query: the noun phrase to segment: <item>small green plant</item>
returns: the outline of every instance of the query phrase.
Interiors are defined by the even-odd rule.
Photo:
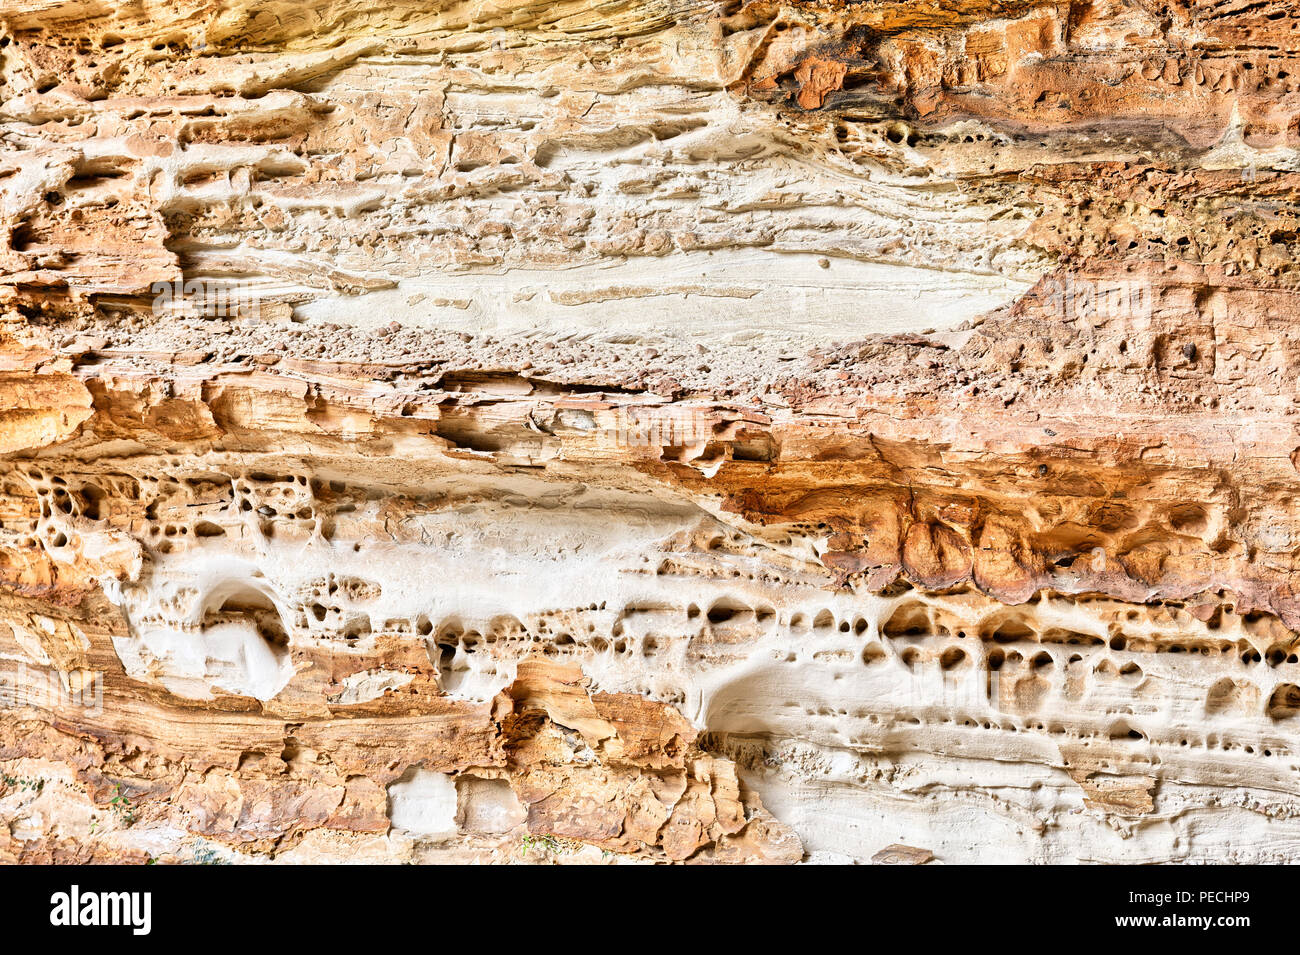
[[[6,787],[20,791],[28,791],[36,793],[40,793],[43,789],[46,781],[42,778],[25,776],[15,776],[8,774],[0,774],[0,780]]]
[[[545,834],[540,836],[524,835],[521,841],[521,855],[526,857],[530,849],[535,848],[557,854],[563,854],[575,851],[580,848],[582,844],[574,840],[558,838],[552,835]]]
[[[109,801],[109,809],[122,827],[128,827],[136,820],[135,808],[126,794],[122,792],[121,785],[116,783],[113,786],[113,795]],[[100,820],[94,820],[89,828],[92,834],[97,832]]]
[[[195,847],[190,862],[196,865],[226,865],[230,863],[220,857],[212,847],[204,845]]]
[[[135,809],[128,796],[122,792],[120,784],[115,783],[113,789],[114,795],[109,801],[109,807],[123,827],[128,827],[136,820]]]

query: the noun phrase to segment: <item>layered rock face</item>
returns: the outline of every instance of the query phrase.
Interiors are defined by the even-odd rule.
[[[0,851],[8,861],[1029,862],[1293,861],[1300,836],[1300,474],[1297,196],[1300,192],[1300,4],[1214,0],[910,0],[435,2],[145,0],[136,4],[0,0]]]

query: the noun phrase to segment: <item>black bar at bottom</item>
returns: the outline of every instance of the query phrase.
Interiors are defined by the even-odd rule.
[[[12,867],[0,871],[11,940],[29,936],[99,938],[128,945],[253,941],[298,949],[315,941],[330,946],[429,941],[455,931],[486,941],[501,932],[536,932],[556,942],[578,928],[589,945],[605,930],[645,937],[693,923],[724,925],[739,937],[776,919],[814,945],[836,923],[869,939],[871,921],[926,943],[978,944],[977,933],[992,931],[1003,938],[1088,940],[1166,935],[1181,942],[1191,932],[1223,945],[1261,928],[1282,933],[1289,908],[1285,874],[1269,867],[868,867],[830,871],[753,871],[637,872],[628,866],[594,884],[574,866],[541,873],[537,867],[472,868],[258,866],[238,867]]]

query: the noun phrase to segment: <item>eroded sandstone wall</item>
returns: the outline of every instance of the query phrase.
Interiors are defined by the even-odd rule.
[[[1300,4],[1228,2],[911,0],[436,2],[142,0],[133,4],[0,0],[0,819],[0,857],[24,861],[925,861],[1293,861],[1300,765],[1297,190],[1300,185]]]

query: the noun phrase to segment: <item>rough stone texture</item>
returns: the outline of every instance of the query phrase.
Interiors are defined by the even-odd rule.
[[[1027,862],[1293,861],[1300,838],[1300,545],[1296,232],[1300,183],[1300,6],[1295,1],[641,0],[482,3],[0,0],[0,690],[0,857],[16,861]]]

